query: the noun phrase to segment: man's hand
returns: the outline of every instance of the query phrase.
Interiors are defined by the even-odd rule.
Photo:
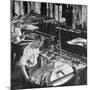
[[[30,77],[26,78],[27,83],[28,82],[35,83],[35,81],[36,81],[34,77],[31,78]]]
[[[24,79],[27,80],[25,81],[31,82],[31,79],[29,77]]]

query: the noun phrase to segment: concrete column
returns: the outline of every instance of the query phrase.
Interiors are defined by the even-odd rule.
[[[24,15],[24,10],[23,5],[23,1],[20,1],[20,14],[23,15]]]
[[[53,5],[54,4],[50,3],[50,17],[53,18]]]
[[[15,1],[15,12],[19,17],[20,14],[20,10],[19,1]]]
[[[61,22],[62,18],[62,5],[60,5],[59,8],[59,22]]]
[[[34,12],[35,12],[35,2],[31,2],[31,11]]]
[[[37,14],[41,14],[41,3],[40,2],[36,2],[35,5],[35,11]]]
[[[58,7],[59,6],[55,5],[55,18],[57,22],[58,20]]]
[[[87,23],[87,6],[83,5],[82,8],[82,24],[83,22]]]
[[[49,7],[47,2],[47,8],[46,6],[47,10],[47,16],[49,16]]]
[[[30,2],[27,2],[28,8],[27,9],[29,10],[27,10],[29,14],[31,10],[30,6]]]

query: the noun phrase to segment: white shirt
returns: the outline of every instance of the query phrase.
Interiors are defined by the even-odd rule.
[[[31,48],[31,44],[30,44],[27,46],[26,47],[24,50],[23,55],[20,60],[19,63],[19,65],[24,65],[30,67],[31,67],[37,64],[37,59],[40,52],[38,47],[38,49]],[[31,63],[28,63],[29,62]]]

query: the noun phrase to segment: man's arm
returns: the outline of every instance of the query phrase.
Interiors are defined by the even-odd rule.
[[[29,79],[29,77],[27,73],[26,68],[27,65],[25,56],[23,55],[20,60],[19,63],[20,68],[25,79]]]
[[[26,70],[26,69],[24,65],[22,65],[21,68],[23,74],[26,80],[27,79],[28,81],[29,77],[27,73]]]
[[[27,50],[29,50],[27,46],[24,50],[23,55],[20,60],[19,63],[20,69],[21,67],[22,72],[25,77],[25,79],[29,79],[29,77],[26,70],[26,66],[28,66],[27,60],[28,58],[29,51]]]

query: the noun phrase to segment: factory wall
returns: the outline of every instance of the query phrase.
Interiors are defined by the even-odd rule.
[[[63,4],[47,3],[36,2],[16,1],[11,2],[13,3],[11,7],[12,9],[13,7],[12,11],[13,10],[11,14],[12,16],[13,17],[16,13],[19,17],[19,15],[25,15],[29,13],[35,13],[44,15],[55,19],[55,20],[61,22],[59,23],[63,23],[66,22],[68,26],[72,26],[72,28],[75,28],[77,24],[78,25],[82,25],[83,27],[83,24],[87,25],[87,6],[83,5],[77,5]]]

